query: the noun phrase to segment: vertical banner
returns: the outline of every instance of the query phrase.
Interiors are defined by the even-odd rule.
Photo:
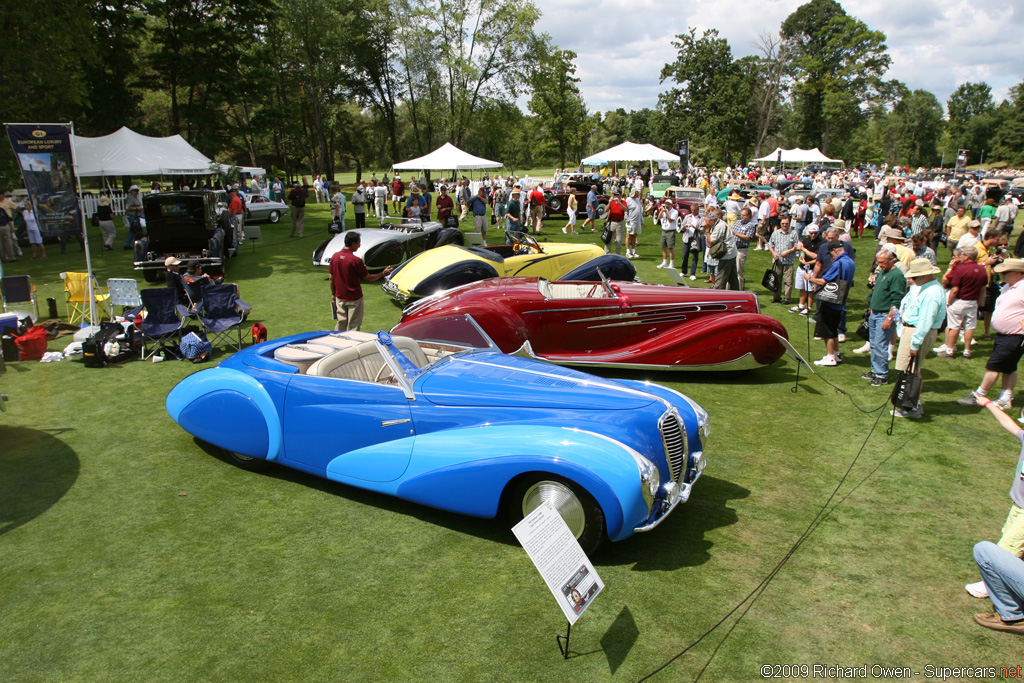
[[[82,228],[73,164],[69,124],[7,124],[7,131],[14,152],[18,160],[22,175],[42,235],[78,234]]]

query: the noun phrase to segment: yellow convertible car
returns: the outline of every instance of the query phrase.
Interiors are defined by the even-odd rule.
[[[599,268],[606,278],[613,280],[633,280],[637,274],[633,263],[621,256],[605,253],[601,246],[586,244],[552,243],[541,245],[531,236],[518,233],[506,233],[512,243],[487,247],[443,246],[418,254],[395,269],[381,287],[400,306],[468,283],[495,277],[532,276],[553,280],[564,279],[591,281],[600,281]]]

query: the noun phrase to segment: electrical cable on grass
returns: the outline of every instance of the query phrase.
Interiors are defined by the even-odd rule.
[[[750,610],[771,582],[815,529],[854,468],[876,428],[884,412],[882,410],[888,402],[871,412],[878,412],[875,421],[846,471],[828,498],[802,533],[786,553],[765,577],[738,603],[715,624],[705,632],[696,640],[663,664],[638,680],[638,683],[648,680],[665,669],[671,664],[699,644],[714,632],[733,615],[746,605],[742,612],[716,647],[694,680],[698,681],[708,667],[722,645],[729,637],[738,624]],[[840,393],[847,393],[823,379]],[[858,407],[854,401],[854,406],[862,412],[870,413]]]

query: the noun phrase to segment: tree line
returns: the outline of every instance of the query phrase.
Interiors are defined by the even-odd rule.
[[[5,27],[5,49],[0,52],[0,104],[6,121],[74,121],[80,135],[105,135],[124,125],[151,136],[180,135],[213,159],[274,169],[275,174],[319,173],[331,177],[336,168],[378,168],[425,153],[448,141],[475,154],[500,161],[512,170],[552,164],[562,167],[627,138],[673,149],[677,140],[690,138],[693,161],[709,165],[741,163],[778,145],[821,148],[824,153],[851,161],[937,166],[945,151],[948,164],[959,147],[971,150],[971,164],[981,157],[1024,166],[1024,82],[1012,89],[1010,98],[996,107],[987,83],[965,83],[942,106],[933,95],[884,78],[890,63],[884,35],[846,13],[835,0],[812,0],[794,11],[777,31],[757,37],[758,55],[734,59],[730,45],[713,28],[699,35],[692,29],[672,41],[678,57],[661,69],[662,92],[655,108],[590,113],[579,91],[574,52],[560,49],[536,27],[540,12],[533,2],[495,3],[482,0],[148,0],[50,0],[46,12],[30,12],[15,3],[0,3],[0,19]],[[0,177],[6,185],[18,183],[12,154],[0,160]]]

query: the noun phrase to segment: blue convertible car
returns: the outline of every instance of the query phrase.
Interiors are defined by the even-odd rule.
[[[534,360],[501,353],[468,315],[437,319],[437,337],[420,339],[358,332],[300,334],[256,345],[182,381],[169,393],[166,403],[170,416],[188,432],[227,451],[234,462],[250,470],[277,463],[343,483],[451,511],[489,519],[505,513],[513,523],[547,500],[553,503],[585,549],[592,552],[606,539],[616,541],[656,527],[678,504],[687,500],[705,465],[704,446],[708,432],[708,414],[686,396],[659,385],[634,381],[614,381]]]

